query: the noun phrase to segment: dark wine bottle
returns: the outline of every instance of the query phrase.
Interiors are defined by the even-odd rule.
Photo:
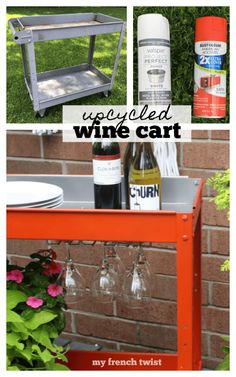
[[[105,140],[101,142],[95,142],[93,145],[93,169],[94,185],[94,189],[95,209],[121,209],[121,170],[120,151],[119,144],[115,142]]]
[[[125,197],[126,209],[130,209],[129,190],[129,174],[131,166],[135,156],[136,150],[136,143],[134,142],[130,142],[132,143],[128,143],[126,148],[123,160],[123,164],[124,180],[124,187]]]

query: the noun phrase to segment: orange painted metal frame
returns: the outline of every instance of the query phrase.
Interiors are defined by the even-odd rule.
[[[173,211],[141,211],[113,210],[77,209],[23,209],[15,208],[7,210],[7,238],[12,239],[40,239],[113,241],[168,242],[176,242],[177,267],[177,354],[155,354],[155,358],[160,356],[164,361],[164,367],[140,368],[138,369],[185,370],[201,370],[201,223],[202,191],[203,181],[200,182],[191,213],[177,213]],[[91,351],[76,351],[82,358],[78,357],[75,364],[75,355],[71,350],[69,354],[73,359],[73,367],[77,370],[85,370],[88,366],[84,360],[91,358]],[[109,352],[97,352],[99,358],[109,357]],[[121,358],[131,353],[117,353]],[[127,366],[121,367],[112,369],[127,370]],[[148,354],[151,358],[154,354]]]

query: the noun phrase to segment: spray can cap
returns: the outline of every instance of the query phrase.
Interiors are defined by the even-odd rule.
[[[159,39],[170,40],[170,36],[169,23],[168,19],[160,14],[154,13],[150,13],[148,14],[144,14],[138,17],[138,40],[157,38]]]
[[[227,21],[226,19],[222,17],[212,16],[204,16],[206,17],[201,17],[196,19],[195,40],[195,42],[206,41],[219,41],[227,43]]]

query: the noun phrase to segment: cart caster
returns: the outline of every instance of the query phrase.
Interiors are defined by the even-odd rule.
[[[35,117],[41,117],[41,118],[45,115],[46,109],[42,109],[38,111],[35,111]]]
[[[103,95],[107,98],[111,95],[111,91],[105,91],[104,90]]]

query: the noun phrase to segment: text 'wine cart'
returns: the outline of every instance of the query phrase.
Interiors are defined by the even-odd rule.
[[[83,97],[102,92],[107,96],[113,86],[125,29],[125,23],[120,19],[102,14],[98,13],[85,13],[81,14],[70,14],[56,15],[32,16],[10,19],[9,25],[13,34],[13,40],[21,46],[25,83],[33,104],[34,111],[42,116],[44,115],[46,108]],[[37,73],[35,54],[35,43],[56,40],[62,40],[72,38],[84,37],[89,35],[90,39],[88,54],[88,58],[86,63],[75,66],[63,68],[41,73]],[[96,34],[120,33],[113,69],[112,76],[108,77],[93,65]]]
[[[25,175],[21,176],[9,176],[7,180],[23,180],[43,182],[55,184],[63,188],[65,202],[59,209],[11,208],[7,209],[7,238],[12,239],[77,240],[146,242],[171,243],[176,243],[177,273],[177,352],[173,354],[159,353],[144,354],[95,351],[69,351],[68,356],[69,361],[68,366],[73,370],[91,370],[100,368],[92,365],[92,359],[101,359],[106,360],[112,355],[113,359],[120,359],[127,360],[131,354],[134,358],[140,356],[163,360],[161,365],[137,367],[130,365],[113,367],[112,369],[123,370],[201,370],[201,234],[202,180],[183,177],[163,178],[163,211],[100,210],[93,209],[93,181],[91,176],[75,176]]]

